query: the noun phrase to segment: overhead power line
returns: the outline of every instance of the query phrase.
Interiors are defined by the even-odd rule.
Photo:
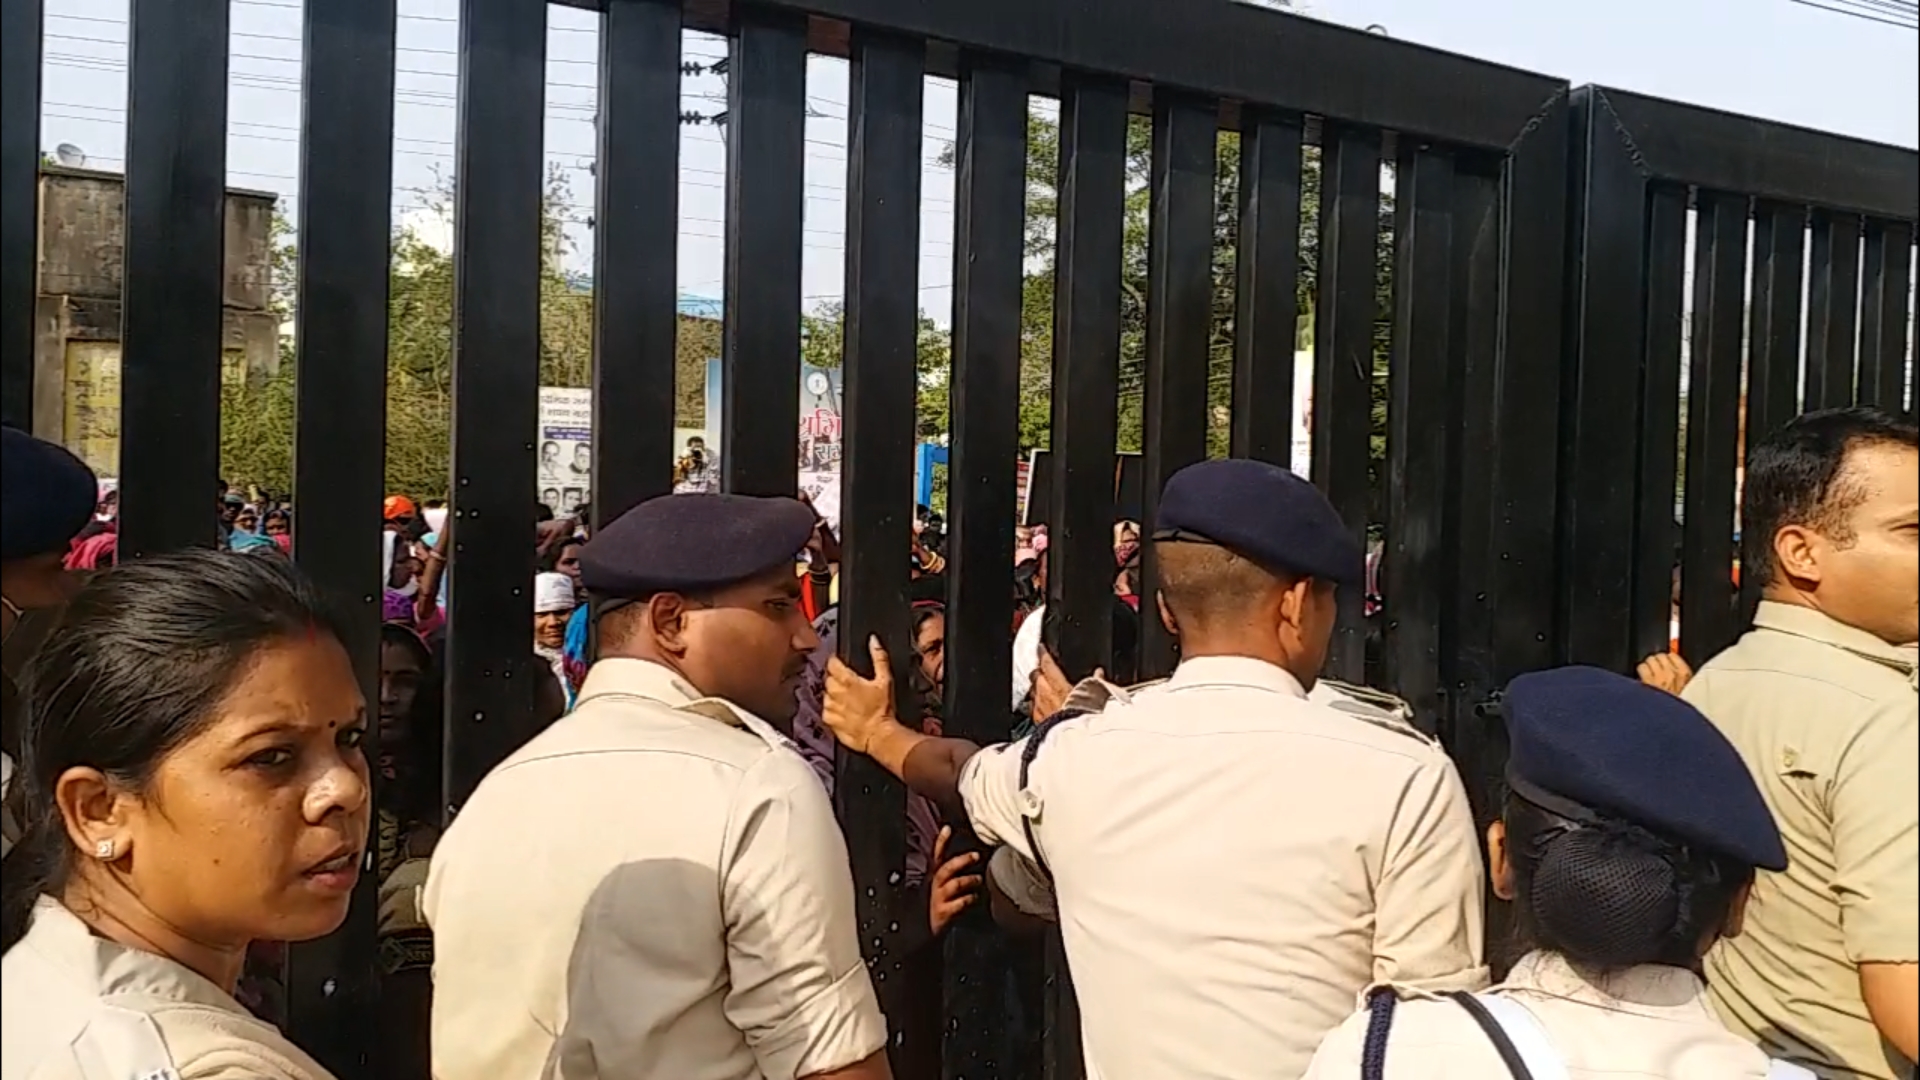
[[[1905,3],[1900,0],[1789,0],[1789,2],[1813,9],[1850,17],[1873,23],[1911,30],[1920,30],[1920,4]]]

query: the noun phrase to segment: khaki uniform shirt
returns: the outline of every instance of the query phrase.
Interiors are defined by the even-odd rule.
[[[1054,721],[1022,788],[1018,778],[1025,742],[981,750],[962,771],[961,792],[976,832],[1030,863],[1036,858],[1022,823],[1029,822],[1057,891],[1062,931],[1080,1005],[1088,1075],[1099,1080],[1289,1077],[1302,1073],[1323,1036],[1350,1013],[1355,995],[1372,982],[1399,981],[1442,988],[1483,986],[1481,851],[1462,784],[1441,748],[1407,727],[1373,722],[1308,701],[1298,682],[1276,666],[1243,658],[1198,658],[1184,661],[1168,682],[1119,697],[1098,715]],[[1017,881],[1007,890],[1022,909],[1040,906]],[[1004,889],[1012,855],[989,867]]]
[[[511,756],[481,783],[435,849],[423,899],[434,937],[433,1057],[436,1080],[787,1080],[853,1065],[885,1046],[884,1023],[857,943],[852,882],[844,841],[818,779],[790,744],[760,720],[697,692],[664,666],[616,658],[593,666],[574,711]]]
[[[331,1080],[329,1073],[216,985],[176,962],[100,938],[58,902],[46,897],[37,902],[30,931],[0,960],[0,1010],[5,1035],[0,1041],[0,1080],[89,1080],[151,1077],[178,1080]]]
[[[1860,963],[1920,961],[1920,806],[1920,705],[1916,705],[1915,650],[1895,648],[1810,609],[1770,602],[1759,606],[1754,630],[1702,667],[1683,694],[1725,733],[1747,762],[1778,823],[1790,857],[1787,872],[1760,874],[1741,936],[1721,943],[1706,965],[1716,1008],[1730,1027],[1756,1040],[1772,1055],[1806,1066],[1824,1079],[1912,1077],[1912,1068],[1883,1042],[1867,1011],[1857,975]]]
[[[1642,966],[1592,980],[1557,955],[1535,952],[1523,958],[1492,994],[1509,998],[1532,1012],[1574,1080],[1765,1080],[1771,1063],[1752,1043],[1726,1030],[1711,1012],[1702,983],[1690,972],[1673,967]],[[1460,1004],[1415,990],[1403,991],[1393,1015],[1384,1068],[1386,1080],[1500,1080],[1510,1075],[1486,1033]],[[1357,1080],[1370,1018],[1363,997],[1360,1011],[1328,1036],[1302,1080]]]

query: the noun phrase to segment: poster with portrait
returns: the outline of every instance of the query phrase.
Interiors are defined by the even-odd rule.
[[[537,500],[562,516],[584,514],[591,501],[592,437],[591,391],[585,388],[543,387],[539,391],[536,472]]]
[[[838,532],[840,525],[840,483],[843,446],[842,383],[843,370],[802,365],[797,440],[799,489],[813,504],[817,512]]]

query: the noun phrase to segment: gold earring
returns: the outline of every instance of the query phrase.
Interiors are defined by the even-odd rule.
[[[110,839],[102,839],[96,843],[96,857],[102,860],[110,860],[114,858],[116,850],[116,843]]]

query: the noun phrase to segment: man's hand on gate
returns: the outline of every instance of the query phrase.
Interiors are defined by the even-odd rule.
[[[944,856],[952,833],[951,827],[942,826],[936,838],[931,862],[936,867],[929,892],[929,922],[932,935],[937,937],[967,908],[978,900],[983,880],[979,872],[967,873],[979,863],[980,854],[972,851],[949,859]]]
[[[1075,684],[1067,678],[1050,652],[1043,646],[1040,651],[1039,663],[1034,680],[1032,698],[1032,719],[1035,724],[1043,723],[1058,714],[1064,707]],[[1104,672],[1099,668],[1092,673],[1092,678],[1104,678]]]
[[[889,656],[876,636],[869,639],[869,649],[875,675],[871,678],[863,676],[835,656],[829,660],[822,714],[824,723],[840,742],[853,752],[872,755],[875,740],[900,726],[893,712],[893,682]]]
[[[1689,665],[1679,656],[1667,653],[1657,653],[1648,657],[1638,665],[1637,674],[1642,683],[1678,696],[1692,679],[1693,672]]]

